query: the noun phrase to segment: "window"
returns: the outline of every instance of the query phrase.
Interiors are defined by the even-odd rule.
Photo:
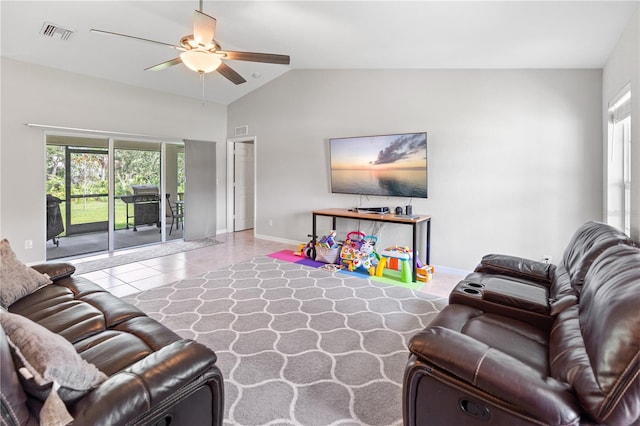
[[[606,217],[607,223],[630,235],[631,203],[631,93],[630,88],[628,84],[623,91],[610,102],[608,113],[609,120],[608,129],[607,159],[606,166],[607,173],[606,196],[607,204]]]

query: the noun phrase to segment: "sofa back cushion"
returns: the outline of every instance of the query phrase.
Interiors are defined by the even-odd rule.
[[[571,384],[584,410],[598,423],[611,424],[636,424],[640,419],[640,376],[639,372],[640,340],[640,249],[632,246],[619,245],[608,248],[594,261],[585,277],[584,288],[578,305],[571,307],[558,315],[550,336],[550,359],[552,376]]]
[[[580,226],[574,234],[563,254],[562,263],[569,276],[571,284],[578,296],[580,295],[584,282],[585,276],[592,262],[605,250],[609,247],[620,244],[626,244],[633,245],[633,241],[625,234],[613,227],[609,225],[595,221],[591,221]]]

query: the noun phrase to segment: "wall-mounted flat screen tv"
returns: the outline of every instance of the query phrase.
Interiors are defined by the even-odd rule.
[[[428,190],[427,163],[427,132],[338,138],[329,138],[330,152],[331,192],[335,193],[423,198],[427,198]]]

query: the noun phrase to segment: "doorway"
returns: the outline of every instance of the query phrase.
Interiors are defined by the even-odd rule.
[[[184,143],[86,136],[48,134],[46,141],[46,207],[47,234],[46,259],[50,260],[83,255],[157,243],[169,240],[184,239],[184,220],[181,214],[184,210],[185,178]],[[181,211],[174,215],[171,211],[179,205]]]
[[[241,139],[230,140],[228,146],[228,169],[229,195],[228,204],[230,207],[228,225],[234,232],[246,230],[254,228],[255,220],[255,138]]]
[[[108,150],[85,148],[75,148],[66,146],[65,167],[67,171],[65,178],[65,191],[68,195],[65,201],[65,222],[68,235],[82,233],[106,231],[108,227]]]
[[[63,138],[48,137],[46,151],[46,193],[47,207],[46,211],[47,231],[47,260],[71,256],[81,253],[88,253],[107,250],[109,246],[108,231],[109,160],[108,151],[108,138],[68,137]],[[73,248],[59,242],[65,240],[73,237],[78,244]]]

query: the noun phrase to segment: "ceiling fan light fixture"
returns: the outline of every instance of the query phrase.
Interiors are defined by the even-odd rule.
[[[221,59],[216,55],[210,52],[197,50],[191,50],[180,53],[180,58],[185,65],[192,70],[201,73],[207,73],[215,71],[221,65]]]

